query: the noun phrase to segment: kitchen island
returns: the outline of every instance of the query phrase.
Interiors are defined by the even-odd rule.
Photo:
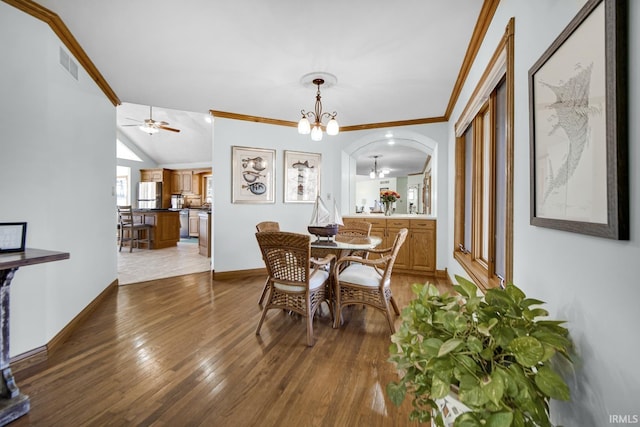
[[[144,223],[152,226],[151,235],[151,244],[149,249],[159,249],[176,246],[180,238],[180,223],[178,210],[164,209],[133,209],[135,221]],[[143,247],[147,244],[139,243]]]

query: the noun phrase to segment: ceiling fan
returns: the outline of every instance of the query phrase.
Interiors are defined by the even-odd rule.
[[[165,130],[173,132],[180,132],[180,129],[169,127],[169,123],[162,121],[157,121],[153,120],[152,115],[152,106],[149,106],[150,110],[149,119],[145,119],[142,123],[138,120],[130,118],[126,118],[129,120],[133,120],[138,122],[142,124],[137,124],[123,125],[121,126],[137,126],[140,130],[151,135],[160,131],[158,130]]]

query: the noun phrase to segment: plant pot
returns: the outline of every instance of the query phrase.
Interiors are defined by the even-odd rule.
[[[456,418],[463,413],[472,411],[472,410],[458,400],[458,395],[452,390],[448,395],[441,399],[436,399],[435,401],[443,417],[444,427],[453,427]],[[437,418],[438,413],[435,409],[432,413],[432,417]],[[433,426],[438,424],[432,423]]]

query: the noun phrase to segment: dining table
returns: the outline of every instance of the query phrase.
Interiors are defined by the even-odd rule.
[[[329,254],[336,255],[330,265],[330,271],[329,301],[333,304],[335,303],[334,299],[337,283],[337,271],[335,271],[335,266],[337,262],[341,257],[359,254],[375,248],[382,243],[382,238],[377,236],[343,236],[337,235],[331,239],[327,240],[318,239],[311,242],[311,258],[323,258]]]

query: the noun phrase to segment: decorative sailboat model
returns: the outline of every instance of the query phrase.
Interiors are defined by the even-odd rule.
[[[342,218],[337,209],[337,206],[334,199],[333,212],[329,211],[320,196],[317,196],[308,230],[310,234],[315,235],[319,241],[322,237],[326,237],[328,241],[337,234],[339,225],[343,225]]]

